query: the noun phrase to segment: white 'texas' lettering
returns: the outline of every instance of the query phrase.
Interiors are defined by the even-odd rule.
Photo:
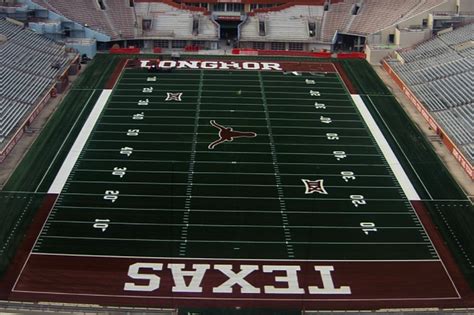
[[[194,270],[187,270],[189,271],[182,270],[185,268],[185,264],[173,264],[171,263],[167,265],[171,270],[173,278],[175,284],[172,289],[173,292],[202,292],[203,288],[201,286],[202,281],[206,271],[210,268],[210,264],[193,264]],[[186,285],[184,277],[186,276],[191,278],[189,285]]]
[[[315,286],[309,286],[308,289],[310,294],[351,294],[351,290],[349,286],[342,286],[339,288],[335,288],[331,274],[331,271],[335,271],[333,266],[314,266],[315,270],[320,272],[321,277],[323,286],[322,288]]]
[[[258,265],[245,265],[219,264],[212,266],[208,264],[192,264],[192,268],[186,269],[185,263],[170,263],[166,265],[167,271],[163,270],[163,263],[133,263],[128,270],[128,277],[138,281],[125,282],[123,291],[135,291],[150,292],[160,289],[160,282],[164,276],[166,283],[171,283],[171,277],[174,284],[169,293],[201,293],[205,291],[209,292],[211,288],[206,289],[204,285],[207,273],[211,273],[214,278],[217,270],[226,276],[227,280],[216,286],[212,287],[212,293],[225,294],[233,294],[237,293],[246,294],[269,294],[293,294],[302,295],[307,293],[312,295],[345,294],[351,294],[351,288],[347,286],[341,286],[336,288],[332,276],[333,266],[314,266],[314,270],[318,273],[321,279],[322,286],[308,286],[306,290],[300,286],[298,277],[302,267],[298,265],[263,265],[261,269]],[[269,278],[268,276],[262,277],[262,273],[275,273],[272,283],[259,284],[262,287],[256,287],[246,279],[249,275],[260,271],[253,279]],[[157,270],[161,272],[160,276],[156,275]]]
[[[130,266],[128,272],[128,276],[133,279],[142,280],[148,280],[148,284],[143,284],[143,285],[130,282],[125,283],[124,288],[125,291],[144,291],[148,292],[153,291],[159,288],[160,284],[160,278],[154,274],[146,274],[140,273],[140,269],[150,269],[159,271],[162,270],[163,264],[159,263],[136,263],[131,265]]]
[[[244,279],[247,276],[251,273],[259,269],[258,265],[240,265],[241,270],[236,274],[232,269],[232,265],[215,265],[214,269],[218,270],[225,274],[229,279],[223,283],[219,286],[213,289],[213,293],[233,293],[233,289],[232,287],[236,284],[241,287],[241,293],[260,293],[260,289],[253,286]]]
[[[304,289],[300,288],[298,281],[297,272],[301,270],[300,266],[289,266],[267,265],[263,265],[263,272],[267,273],[271,273],[274,271],[284,271],[286,274],[286,276],[275,276],[275,282],[285,282],[288,286],[284,288],[277,288],[273,286],[269,285],[264,286],[264,292],[271,294],[303,294],[305,293]]]

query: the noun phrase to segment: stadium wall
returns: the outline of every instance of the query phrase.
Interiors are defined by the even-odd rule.
[[[421,114],[431,127],[435,131],[454,157],[457,160],[471,180],[474,180],[474,171],[473,166],[447,134],[430,114],[429,112],[416,97],[412,91],[408,87],[398,76],[393,70],[387,62],[383,59],[382,64],[385,71],[389,74],[392,79],[401,89],[415,107]]]

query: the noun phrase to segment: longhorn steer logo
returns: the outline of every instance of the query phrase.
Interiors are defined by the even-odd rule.
[[[230,142],[234,140],[234,138],[238,138],[242,137],[253,138],[257,136],[257,134],[253,132],[244,132],[233,130],[231,126],[227,128],[215,122],[217,121],[211,119],[210,124],[216,128],[219,129],[219,139],[209,144],[208,149],[214,149],[215,146],[224,142]]]

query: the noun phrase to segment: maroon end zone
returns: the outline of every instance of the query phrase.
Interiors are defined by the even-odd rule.
[[[404,307],[436,304],[441,301],[459,301],[460,297],[440,261],[375,262],[287,261],[268,261],[188,259],[164,259],[74,256],[32,254],[11,294],[12,299],[35,301],[39,300],[156,307],[180,307],[185,306],[212,307],[286,307],[308,309],[333,308],[371,308],[376,305],[380,307]]]
[[[111,305],[128,305],[150,307],[231,307],[321,309],[363,309],[421,307],[473,307],[472,293],[428,217],[421,202],[413,203],[445,263],[437,260],[411,261],[312,261],[290,260],[241,260],[156,258],[59,255],[31,253],[25,263],[26,248],[33,248],[34,235],[38,235],[42,225],[57,196],[49,195],[45,200],[31,231],[7,278],[10,282],[8,300],[29,301],[43,301]]]
[[[33,253],[26,257],[57,196],[48,195],[22,248],[4,281],[9,289],[8,300],[25,301],[43,301],[111,305],[128,305],[150,307],[229,307],[321,309],[364,309],[422,307],[474,307],[473,294],[430,220],[421,202],[412,202],[443,260],[401,261],[325,261],[193,259],[56,255]]]

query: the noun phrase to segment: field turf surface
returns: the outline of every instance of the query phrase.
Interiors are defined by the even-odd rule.
[[[433,259],[437,256],[419,221],[336,73],[295,75],[276,72],[239,71],[196,71],[184,70],[152,75],[143,70],[126,69],[55,206],[34,250],[38,252],[169,257],[254,258],[275,259]],[[218,129],[209,123],[213,120],[223,126],[236,130],[257,133],[256,137],[237,138],[208,149],[209,144],[218,139]],[[324,192],[307,194],[303,179],[323,181]],[[182,93],[180,100],[166,100],[168,93]],[[337,133],[339,140],[330,140],[327,133]],[[149,99],[148,105],[136,105],[139,99]],[[126,170],[124,175],[113,174],[114,168]],[[320,91],[321,97],[311,96],[310,90]],[[133,148],[130,155],[123,153],[123,148]],[[143,88],[153,87],[152,93],[143,93]],[[322,122],[323,117],[331,117],[331,123]],[[105,196],[107,190],[119,193],[115,195]],[[316,108],[315,103],[324,104],[326,108]],[[157,77],[157,81],[147,81],[147,77]],[[343,174],[352,174],[356,177],[343,178]],[[315,84],[308,84],[305,80],[314,80]],[[360,205],[354,198],[363,198]]]

